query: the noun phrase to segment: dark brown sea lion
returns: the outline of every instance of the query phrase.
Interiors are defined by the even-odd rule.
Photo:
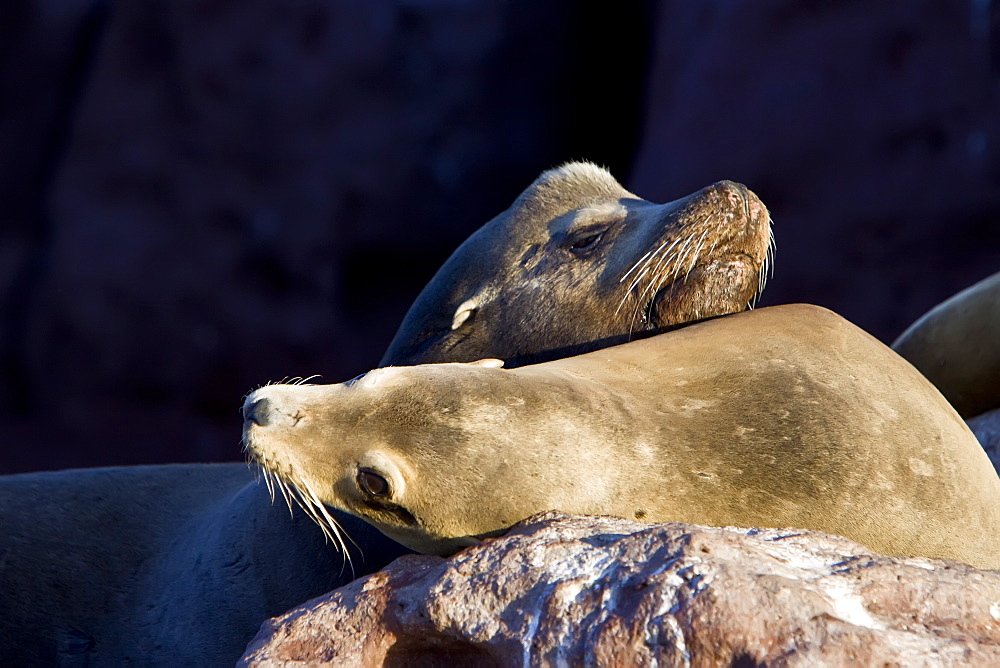
[[[471,236],[460,246],[416,299],[383,358],[381,366],[450,361],[471,361],[485,357],[503,358],[509,366],[557,358],[633,334],[744,310],[763,288],[773,248],[769,213],[759,199],[742,185],[725,180],[669,204],[652,204],[628,192],[606,171],[588,163],[570,163],[542,174],[510,207]]]
[[[1000,480],[968,427],[941,394],[917,371],[880,342],[838,316],[817,306],[791,305],[738,314],[580,356],[508,371],[493,364],[444,364],[378,369],[350,383],[324,386],[269,386],[250,394],[245,405],[245,436],[250,450],[275,478],[306,496],[366,519],[387,535],[418,551],[445,554],[544,510],[713,525],[808,528],[843,535],[889,555],[949,558],[986,568],[1000,568]]]
[[[235,662],[263,620],[381,566],[404,550],[353,516],[302,501],[321,516],[328,511],[357,545],[351,565],[345,565],[340,546],[327,545],[317,526],[299,513],[293,518],[253,481],[243,464],[123,468],[0,477],[0,664],[52,663],[211,665]],[[478,356],[531,356],[600,339],[629,335],[655,326],[743,309],[761,287],[768,255],[769,221],[761,202],[739,185],[723,182],[670,205],[653,205],[626,193],[609,174],[590,165],[572,164],[544,174],[508,210],[461,248],[428,286],[401,327],[383,364],[462,360]],[[526,262],[516,269],[503,263],[514,259]]]
[[[232,665],[263,620],[351,579],[351,569],[307,517],[272,504],[266,490],[259,488],[244,464],[193,464],[92,469],[12,475],[0,478],[0,665],[153,665],[198,666]],[[367,546],[364,558],[355,553],[354,566],[360,572],[374,571],[406,551],[353,517],[340,515],[353,539]]]

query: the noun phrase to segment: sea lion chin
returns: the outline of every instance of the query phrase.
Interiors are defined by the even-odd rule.
[[[947,402],[922,375],[877,340],[823,308],[794,304],[737,314],[589,354],[511,370],[475,364],[438,364],[378,369],[348,385],[268,386],[249,395],[244,435],[251,453],[280,483],[373,524],[386,535],[418,551],[445,554],[543,510],[614,515],[650,522],[681,521],[714,526],[796,527],[840,534],[885,554],[956,559],[983,568],[1000,568],[1000,481],[972,433]]]
[[[674,325],[745,310],[764,287],[773,252],[770,215],[761,201],[743,185],[724,180],[668,204],[653,204],[625,190],[607,171],[588,163],[569,163],[541,175],[507,209],[476,232],[458,248],[416,299],[382,360],[381,365],[475,360],[486,356],[504,359],[512,366],[558,358]]]

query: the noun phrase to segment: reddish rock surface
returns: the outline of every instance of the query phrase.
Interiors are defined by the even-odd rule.
[[[449,559],[426,556],[404,557],[381,571],[265,623],[243,658],[243,665],[426,665],[998,665],[1000,654],[1000,573],[976,570],[957,563],[879,556],[848,540],[814,532],[700,527],[675,523],[650,526],[619,519],[571,517],[550,513],[527,520],[502,538],[468,549]]]

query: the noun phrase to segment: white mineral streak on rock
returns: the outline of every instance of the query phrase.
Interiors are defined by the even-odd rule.
[[[833,601],[835,616],[844,621],[855,625],[877,630],[885,630],[885,625],[874,619],[868,612],[861,597],[853,591],[849,582],[832,578],[824,578],[818,585]]]

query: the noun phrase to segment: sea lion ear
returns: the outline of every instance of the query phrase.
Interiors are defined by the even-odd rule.
[[[490,368],[502,368],[504,365],[504,361],[500,359],[492,358],[484,358],[470,363],[468,364]]]
[[[451,327],[452,330],[456,330],[466,322],[478,309],[478,303],[473,299],[469,299],[462,303],[456,310]]]

